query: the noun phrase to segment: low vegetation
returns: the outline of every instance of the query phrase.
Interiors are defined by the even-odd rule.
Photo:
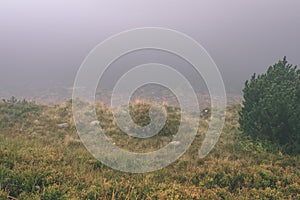
[[[73,121],[70,102],[52,107],[44,106],[24,101],[1,101],[0,107],[0,199],[42,199],[46,200],[63,199],[199,199],[300,199],[300,157],[265,151],[263,144],[240,132],[238,118],[241,105],[228,106],[226,123],[219,141],[211,153],[203,159],[198,159],[198,151],[208,125],[209,116],[204,116],[198,120],[200,124],[198,134],[188,151],[176,162],[161,170],[149,173],[139,174],[133,174],[116,171],[95,160],[85,148],[78,137]],[[176,123],[169,123],[156,138],[146,139],[137,139],[124,134],[114,125],[110,110],[105,105],[97,103],[97,113],[100,123],[105,128],[107,136],[119,146],[132,151],[141,152],[150,151],[160,148],[170,142],[176,130]],[[148,106],[138,102],[132,105],[131,114],[137,113],[144,116],[135,117],[136,123],[145,124],[149,123],[147,116]],[[178,120],[178,109],[168,105],[168,120]],[[63,123],[69,126],[57,126]]]

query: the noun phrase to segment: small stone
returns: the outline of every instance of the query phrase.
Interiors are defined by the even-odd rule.
[[[36,190],[40,190],[42,188],[38,185],[36,185],[35,188]]]
[[[171,144],[169,145],[173,145],[176,146],[180,145],[180,141],[173,141],[169,143]]]
[[[90,122],[90,125],[93,126],[99,125],[101,123],[97,120]]]
[[[69,127],[69,124],[67,123],[60,123],[62,124],[58,124],[56,125],[60,128],[64,128]]]

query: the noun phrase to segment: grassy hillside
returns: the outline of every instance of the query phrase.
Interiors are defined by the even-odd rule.
[[[197,157],[208,121],[208,115],[200,118],[200,127],[195,140],[187,152],[176,162],[161,170],[143,174],[131,174],[112,170],[93,158],[85,148],[79,139],[72,119],[71,102],[51,107],[21,102],[11,101],[0,103],[0,199],[42,199],[46,200],[55,199],[300,199],[300,158],[286,155],[265,152],[260,144],[249,139],[239,132],[238,117],[239,105],[228,106],[226,124],[220,139],[213,151],[202,160]],[[176,130],[179,110],[171,106],[167,106],[168,114],[168,123],[158,136],[145,140],[133,138],[122,133],[113,122],[111,112],[100,102],[97,106],[97,115],[109,138],[119,146],[137,152],[144,152],[158,149],[170,142]],[[148,106],[142,103],[136,103],[131,106],[136,123],[145,124],[150,120],[147,116]],[[58,127],[63,123],[68,123],[69,126]]]

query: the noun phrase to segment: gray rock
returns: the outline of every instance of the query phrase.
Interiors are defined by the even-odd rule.
[[[171,144],[169,145],[173,145],[176,146],[180,145],[180,141],[173,141],[169,143]]]
[[[60,128],[64,128],[69,127],[69,124],[67,123],[60,123],[62,124],[58,124],[56,125]]]
[[[99,125],[101,123],[97,120],[90,122],[90,125],[93,126]]]

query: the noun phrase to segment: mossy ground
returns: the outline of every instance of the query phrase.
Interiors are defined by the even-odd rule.
[[[0,199],[14,198],[23,199],[150,199],[300,199],[300,157],[265,152],[259,143],[252,141],[241,134],[239,130],[238,117],[239,105],[228,106],[226,123],[221,137],[212,152],[203,159],[198,159],[198,152],[209,120],[204,117],[199,119],[200,123],[198,134],[188,151],[176,162],[161,170],[149,173],[139,174],[133,174],[116,171],[95,160],[85,148],[78,137],[73,121],[70,102],[52,107],[24,103],[0,102]],[[109,137],[120,147],[139,152],[150,151],[160,148],[170,142],[177,128],[170,123],[161,133],[160,137],[145,140],[133,138],[122,133],[112,122],[111,112],[103,105],[99,103],[97,107],[97,114]],[[137,103],[132,111],[138,113],[147,113],[148,106]],[[168,106],[170,121],[178,119],[178,110]],[[147,115],[135,117],[137,123],[146,123],[148,119]],[[69,127],[58,128],[58,123],[69,123]]]

